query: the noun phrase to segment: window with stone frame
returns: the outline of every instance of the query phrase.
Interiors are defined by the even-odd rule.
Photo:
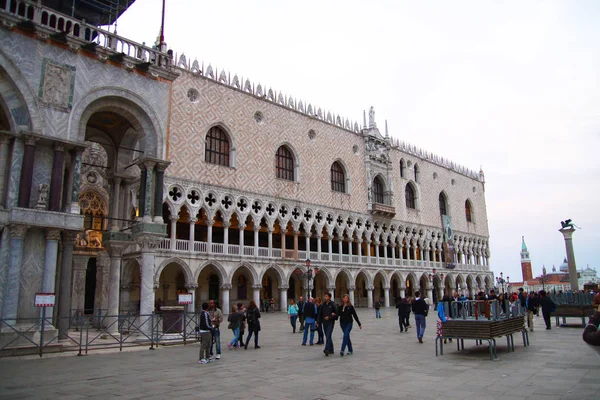
[[[405,191],[405,195],[406,207],[409,209],[416,209],[415,194],[415,193],[414,189],[410,183],[409,182],[406,186]]]
[[[207,163],[215,164],[225,166],[229,166],[230,158],[230,145],[228,135],[222,128],[215,126],[210,129],[206,136],[205,159]]]
[[[294,159],[292,154],[290,150],[285,146],[281,146],[277,151],[276,156],[276,178],[283,179],[291,181],[295,181],[294,170]]]
[[[406,164],[405,160],[402,158],[400,161],[400,174],[401,178],[405,178],[405,174]]]
[[[469,222],[473,222],[472,217],[472,209],[471,202],[468,200],[466,200],[465,205],[465,211],[466,221]]]
[[[381,182],[381,178],[377,176],[374,180],[373,183],[373,202],[376,203],[383,204],[384,202],[384,194],[383,183]]]
[[[331,169],[331,189],[338,192],[345,193],[346,191],[346,187],[345,183],[346,179],[344,170],[341,164],[337,161],[332,164]]]
[[[443,193],[440,193],[439,196],[439,204],[440,214],[443,215],[448,215],[447,212],[447,205],[446,198]]]

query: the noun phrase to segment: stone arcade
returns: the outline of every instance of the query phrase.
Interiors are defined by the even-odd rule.
[[[232,302],[274,298],[278,309],[284,309],[288,299],[306,293],[306,283],[298,272],[304,271],[306,258],[319,270],[311,287],[317,297],[330,290],[338,301],[347,292],[358,306],[372,306],[374,299],[384,299],[386,308],[397,296],[410,296],[419,288],[432,300],[451,290],[470,293],[492,287],[483,172],[475,173],[448,160],[392,138],[378,129],[373,108],[361,125],[310,104],[208,66],[188,62],[185,56],[134,43],[33,1],[0,1],[0,208],[0,307],[2,320],[17,321],[40,316],[32,301],[35,292],[57,292],[54,318],[93,312],[112,315],[122,312],[151,314],[157,305],[175,305],[178,293],[194,293],[195,307],[212,297],[218,299],[226,312]],[[56,326],[65,334],[68,320],[59,318]]]

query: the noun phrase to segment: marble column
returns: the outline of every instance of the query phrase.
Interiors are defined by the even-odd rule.
[[[28,136],[24,138],[24,150],[23,163],[21,171],[21,177],[19,187],[18,207],[28,208],[30,199],[34,165],[35,145],[37,138]]]
[[[192,303],[186,306],[189,308],[187,309],[188,313],[193,314],[195,313],[196,289],[197,291],[198,285],[197,283],[190,283],[185,286],[188,293],[192,295]]]
[[[252,286],[253,292],[253,299],[257,305],[258,307],[260,304],[260,291],[262,288],[262,286],[260,285],[254,285]]]
[[[54,147],[54,155],[51,176],[49,207],[49,211],[60,211],[60,202],[63,190],[63,179],[64,175],[63,171],[64,163],[64,144],[56,143]]]
[[[566,248],[567,258],[569,277],[569,281],[571,289],[574,292],[579,290],[579,286],[576,265],[573,246],[572,238],[575,228],[571,227],[566,227],[559,230],[562,234],[564,238]]]
[[[197,219],[193,218],[191,218],[189,222],[190,226],[189,227],[189,236],[188,251],[193,252],[194,252],[195,232],[195,225],[197,221]]]
[[[384,307],[389,308],[390,306],[390,288],[391,287],[387,286],[385,287],[384,288]]]
[[[348,243],[348,251],[350,262],[352,261],[353,249],[353,239],[354,238],[350,237]]]
[[[260,225],[254,225],[253,229],[254,235],[254,256],[257,257],[259,256],[259,237]]]
[[[229,254],[229,232],[230,222],[228,221],[223,221],[224,239],[223,250],[223,254],[225,254],[225,255]]]
[[[122,244],[109,243],[107,247],[110,255],[110,266],[108,284],[108,305],[107,314],[109,317],[107,322],[109,332],[118,332],[118,316],[120,312],[120,289],[121,271],[122,255],[127,247],[125,244],[121,245]]]
[[[146,168],[145,198],[143,218],[144,222],[152,222],[153,218],[152,217],[153,202],[152,201],[155,187],[154,176],[154,168],[157,162],[153,161],[147,160],[143,162]]]
[[[244,231],[246,226],[245,224],[241,224],[238,226],[239,230],[239,244],[240,248],[239,251],[239,255],[242,256],[244,255]]]
[[[0,135],[0,208],[4,208],[5,204],[5,191],[7,184],[7,172],[9,168],[9,146],[11,138],[7,136]]]
[[[146,198],[147,171],[146,167],[143,163],[139,164],[140,172],[140,179],[139,183],[140,183],[138,203],[138,208],[139,210],[138,217],[141,221],[144,215],[146,207],[146,202],[151,200]]]
[[[367,264],[371,264],[371,254],[370,248],[371,240],[367,239],[365,245],[366,243],[366,248]]]
[[[331,294],[331,301],[333,302],[336,296],[335,297],[336,293],[335,294],[336,287],[334,286],[329,286],[331,287],[327,287],[327,292]]]
[[[83,313],[84,311],[85,298],[86,276],[88,262],[90,257],[89,254],[83,255],[76,255],[78,254],[72,256],[73,262],[73,275],[72,288],[71,309]],[[96,308],[100,308],[97,305]]]
[[[71,196],[70,203],[69,212],[75,214],[80,214],[79,195],[81,179],[81,170],[82,156],[84,149],[80,148],[76,148],[71,154],[73,162],[71,176],[72,174],[71,192]]]
[[[15,324],[18,314],[18,309],[20,286],[21,270],[23,258],[24,238],[29,227],[22,225],[10,225],[10,252],[6,283],[5,288],[2,318],[10,324]]]
[[[42,286],[42,293],[55,293],[56,271],[57,266],[58,248],[61,232],[57,229],[46,229],[46,240],[44,262],[44,266]],[[53,307],[48,307],[46,310],[46,316],[52,319],[53,313]],[[42,311],[40,310],[40,316]]]
[[[109,284],[111,261],[108,251],[100,251],[96,258],[96,290],[94,300],[94,313],[97,315],[106,315],[109,305]]]
[[[349,298],[350,302],[354,305],[355,303],[354,298],[355,290],[355,286],[349,286],[348,289],[349,293]]]
[[[280,291],[280,311],[282,312],[286,312],[287,308],[288,299],[287,298],[287,292],[290,286],[286,285],[280,285],[278,287]]]
[[[267,232],[268,234],[268,257],[272,257],[273,241],[273,229],[269,227]]]
[[[311,246],[310,245],[310,238],[311,234],[309,232],[305,232],[305,239],[306,257],[308,259],[310,259]]]
[[[295,230],[293,231],[294,255],[294,259],[298,260],[298,239],[300,232]]]
[[[112,180],[112,194],[110,199],[111,203],[110,218],[112,219],[111,224],[111,231],[118,232],[120,228],[119,226],[120,220],[119,222],[120,189],[121,182],[122,178],[115,175]]]
[[[362,263],[362,245],[363,241],[362,238],[358,238],[360,239],[357,239],[357,247],[358,251],[359,263]]]
[[[286,239],[287,229],[281,229],[281,247],[282,259],[285,259],[286,257]]]
[[[5,191],[5,200],[4,204],[6,208],[16,207],[18,203],[19,192],[19,188],[22,170],[24,149],[24,144],[22,139],[18,138],[13,141],[12,149],[10,151],[10,161],[9,170],[7,174],[8,179]]]
[[[433,291],[431,287],[427,287],[429,288],[426,288],[426,297],[430,300],[430,304],[433,304]]]
[[[384,255],[384,261],[385,265],[388,265],[388,258],[387,239],[384,243],[383,247]]]
[[[343,239],[341,235],[338,239],[338,254],[340,258],[340,262],[343,252]]]
[[[169,163],[160,162],[156,164],[155,182],[154,189],[154,215],[153,222],[164,223],[162,212],[163,197],[164,183],[164,175],[165,171],[169,164]]]
[[[170,248],[172,251],[176,250],[176,238],[177,222],[180,216],[176,215],[171,215],[170,218]]]
[[[370,286],[366,288],[368,293],[367,295],[368,299],[368,308],[371,309],[373,308],[373,295],[374,287]]]
[[[155,259],[155,251],[160,240],[160,238],[156,236],[145,234],[139,234],[133,238],[141,249],[141,279],[140,302],[140,309],[141,323],[139,329],[144,336],[150,336],[152,329],[150,315],[154,313],[155,303],[155,286],[154,281]]]
[[[222,285],[221,286],[221,308],[222,312],[226,315],[230,313],[230,292],[232,288],[232,284],[224,284]],[[257,305],[259,304],[258,302]]]
[[[212,255],[213,251],[212,247],[213,239],[213,228],[214,222],[215,221],[210,218],[208,219],[207,220],[207,253]]]
[[[395,265],[396,255],[396,244],[397,243],[393,242],[391,248],[393,264]]]
[[[62,236],[62,251],[61,268],[59,285],[58,308],[58,316],[59,340],[64,340],[68,339],[69,318],[71,317],[70,309],[71,301],[72,271],[73,265],[73,252],[74,242],[76,238],[77,232],[71,231],[63,231]]]
[[[406,296],[406,287],[404,286],[400,286],[399,291],[400,296],[401,298],[405,298]]]
[[[322,246],[321,240],[322,240],[323,235],[321,234],[317,234],[317,256],[319,261],[321,260]]]

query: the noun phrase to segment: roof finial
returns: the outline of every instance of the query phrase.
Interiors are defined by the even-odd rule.
[[[386,119],[385,122],[385,137],[387,138],[389,137],[388,130],[388,124]]]
[[[363,110],[363,128],[365,129],[367,128],[366,117],[366,112],[367,111]]]
[[[369,128],[376,128],[377,126],[375,120],[375,111],[373,106],[371,106],[369,112]]]

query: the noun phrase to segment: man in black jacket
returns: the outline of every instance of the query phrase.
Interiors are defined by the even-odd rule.
[[[551,314],[556,308],[555,304],[549,296],[548,297],[545,290],[542,290],[539,292],[540,296],[540,304],[542,311],[543,317],[546,325],[546,329],[549,330],[551,329]]]
[[[400,332],[404,332],[404,331],[408,332],[408,320],[407,315],[410,314],[410,305],[406,298],[399,298],[397,302],[396,307],[398,310],[398,316],[399,322]]]
[[[421,296],[420,292],[416,290],[415,295],[415,299],[412,304],[412,310],[415,315],[415,320],[416,326],[417,336],[419,343],[423,343],[422,339],[425,331],[426,325],[426,317],[428,313],[428,305]]]
[[[332,339],[332,333],[337,317],[338,312],[337,307],[335,303],[331,301],[331,296],[329,293],[325,293],[324,297],[325,301],[323,303],[319,312],[318,319],[317,318],[318,324],[322,324],[326,339],[325,347],[324,352],[326,356],[334,353],[334,349]]]
[[[301,295],[297,304],[298,310],[298,317],[300,324],[300,329],[299,331],[301,334],[304,330],[304,318],[305,320],[304,313],[305,301],[304,301],[302,296]]]
[[[600,322],[600,312],[596,312],[590,319],[584,330],[583,335],[583,340],[587,343],[594,346],[600,346],[600,332],[599,328]]]

